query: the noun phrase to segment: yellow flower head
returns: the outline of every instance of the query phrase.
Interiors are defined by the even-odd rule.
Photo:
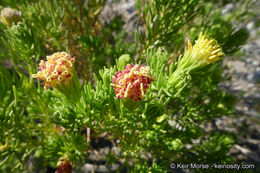
[[[218,44],[216,40],[212,39],[208,39],[202,34],[200,34],[199,38],[195,41],[194,47],[189,40],[188,42],[188,48],[178,62],[178,66],[176,70],[170,76],[167,84],[169,88],[172,88],[170,92],[179,93],[187,84],[187,80],[188,82],[191,78],[190,74],[192,70],[198,69],[207,65],[215,62],[219,60],[220,57],[224,55],[221,48]]]
[[[208,39],[203,35],[201,33],[199,37],[196,41],[194,46],[193,47],[189,40],[188,43],[188,51],[191,56],[192,56],[191,61],[200,61],[201,65],[207,65],[215,62],[219,60],[219,56],[220,57],[224,55],[221,49],[216,40],[212,39]]]
[[[68,85],[73,75],[75,58],[65,52],[57,52],[50,56],[47,56],[47,60],[46,62],[42,60],[41,61],[38,68],[39,70],[37,74],[33,74],[33,78],[37,78],[43,80],[42,86],[43,84],[45,89],[47,89],[50,87],[54,87],[54,88],[62,84]]]

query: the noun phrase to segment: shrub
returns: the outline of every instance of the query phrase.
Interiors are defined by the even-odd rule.
[[[224,4],[203,0],[137,0],[136,5],[139,22],[134,34],[135,40],[126,39],[128,34],[123,29],[123,23],[119,15],[109,23],[102,22],[99,16],[106,2],[105,0],[71,1],[46,0],[20,1],[2,0],[0,4],[2,24],[0,23],[1,32],[0,75],[0,170],[4,172],[34,171],[42,171],[50,167],[57,168],[57,172],[69,172],[73,169],[79,169],[88,159],[89,153],[94,150],[91,142],[101,134],[106,134],[106,139],[112,142],[114,146],[120,148],[120,154],[112,151],[106,156],[106,165],[110,165],[124,159],[122,167],[134,172],[165,172],[170,169],[170,164],[174,162],[183,163],[231,163],[235,160],[228,153],[231,146],[235,143],[236,135],[231,133],[219,131],[205,131],[204,126],[219,117],[233,113],[234,97],[219,88],[218,84],[227,78],[222,76],[223,69],[222,62],[224,55],[236,52],[247,41],[248,33],[244,28],[232,27],[241,15],[250,15],[247,10],[243,14],[237,13],[241,6],[222,17],[221,10]],[[5,15],[7,5],[13,14]],[[40,162],[29,167],[30,162],[35,163],[35,159]],[[250,5],[247,0],[243,5]],[[228,17],[234,14],[234,18]],[[39,83],[43,82],[44,87]]]

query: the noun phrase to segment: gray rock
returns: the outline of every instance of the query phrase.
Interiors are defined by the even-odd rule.
[[[119,170],[117,169],[121,166],[118,164],[113,164],[109,169],[107,166],[103,165],[97,165],[86,163],[83,168],[84,172],[87,173],[97,172],[110,173],[108,172]]]

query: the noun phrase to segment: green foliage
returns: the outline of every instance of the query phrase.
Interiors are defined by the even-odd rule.
[[[7,28],[5,31],[6,36],[8,39],[8,44],[6,41],[5,44],[6,46],[9,51],[10,56],[15,60],[13,61],[18,61],[21,65],[23,61],[27,63],[27,64],[31,64],[35,59],[36,61],[40,58],[36,56],[40,54],[40,49],[38,40],[35,38],[33,34],[31,29],[23,23],[18,23],[17,25],[13,25],[11,28]]]
[[[161,0],[145,0],[143,1],[139,0],[138,2],[139,10],[142,11],[141,18],[141,24],[143,25],[144,31],[140,32],[137,36],[137,41],[140,42],[139,47],[140,51],[145,50],[150,47],[158,47],[167,46],[167,48],[178,49],[181,41],[183,41],[183,36],[181,30],[184,24],[186,24],[196,16],[199,11],[202,1],[198,0],[171,0],[167,1]]]
[[[73,168],[78,168],[88,160],[89,152],[94,150],[91,145],[91,140],[95,140],[100,134],[107,134],[107,140],[112,141],[114,146],[120,148],[120,154],[110,153],[106,156],[108,165],[124,159],[123,167],[133,172],[167,172],[171,162],[188,163],[197,161],[199,163],[230,163],[235,160],[227,153],[236,140],[236,134],[219,131],[205,131],[204,126],[219,117],[234,113],[235,98],[218,87],[219,83],[227,79],[222,76],[223,70],[222,61],[189,70],[180,69],[180,63],[188,49],[184,41],[188,35],[193,44],[201,32],[205,33],[209,38],[216,39],[225,54],[233,54],[245,43],[248,37],[248,33],[245,29],[234,27],[232,18],[221,16],[220,8],[228,2],[215,3],[210,1],[192,0],[169,0],[137,1],[139,24],[135,32],[135,42],[127,39],[128,34],[123,28],[124,23],[118,15],[109,23],[101,23],[100,14],[106,2],[105,0],[72,1],[49,1],[45,0],[25,1],[18,1],[2,0],[0,4],[0,9],[9,6],[22,12],[22,20],[9,27],[0,22],[1,49],[0,59],[0,172],[42,171],[50,167],[55,168],[60,158],[66,157],[72,162]],[[66,51],[76,57],[76,61],[74,77],[80,76],[68,88],[72,87],[77,92],[61,92],[57,89],[44,90],[39,81],[33,80],[31,75],[37,72],[38,63],[48,55],[58,51]],[[115,99],[116,95],[111,80],[118,70],[123,71],[127,64],[137,63],[150,67],[150,74],[154,80],[149,86],[143,98],[135,102],[130,99]],[[245,7],[250,3],[246,1],[242,6],[243,14],[236,14],[237,18],[248,14]],[[42,164],[29,168],[26,163],[40,160]],[[91,135],[84,133],[84,129],[91,129]],[[5,64],[11,64],[8,69]],[[227,16],[234,13],[230,12]]]

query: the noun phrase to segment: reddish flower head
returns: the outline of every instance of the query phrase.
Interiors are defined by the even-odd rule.
[[[136,65],[132,65],[128,64],[123,72],[122,71],[118,71],[112,79],[113,84],[111,85],[114,87],[116,95],[116,99],[121,98],[122,98],[126,99],[131,98],[135,101],[140,100],[144,97],[144,93],[145,94],[149,84],[154,80],[149,74],[149,67],[147,67]]]
[[[56,87],[62,84],[68,85],[69,84],[73,74],[75,58],[72,57],[72,56],[65,52],[57,52],[50,56],[47,56],[47,60],[46,62],[42,60],[40,63],[38,68],[39,70],[37,74],[33,74],[33,77],[36,78],[40,79],[44,81],[42,84],[46,90],[50,87]]]
[[[57,169],[56,169],[55,173],[72,173],[72,166],[70,161],[65,157],[66,158],[61,158],[58,163],[57,165]]]

